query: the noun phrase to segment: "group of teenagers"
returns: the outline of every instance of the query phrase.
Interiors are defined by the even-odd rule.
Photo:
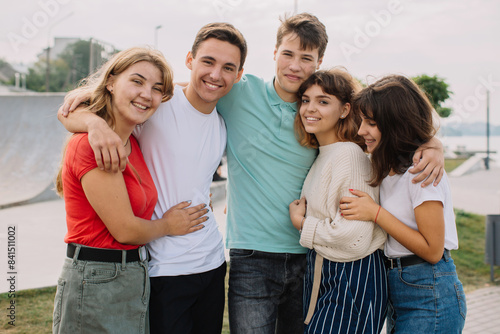
[[[225,149],[228,169],[226,246],[230,257],[228,299],[230,333],[380,333],[387,317],[387,333],[461,333],[466,315],[465,295],[449,251],[459,248],[449,186],[443,167],[442,145],[434,136],[433,109],[426,96],[413,81],[402,75],[388,75],[364,88],[343,68],[319,70],[328,41],[325,27],[314,15],[303,13],[281,19],[274,54],[276,72],[271,82],[242,72],[248,49],[243,35],[229,23],[209,23],[200,29],[184,63],[191,72],[188,84],[174,85],[172,70],[161,53],[153,49],[137,47],[121,51],[68,95],[57,117],[72,134],[66,145],[56,186],[65,201],[67,220],[67,256],[56,289],[52,333],[126,333],[221,334],[225,301],[226,266],[223,239],[210,206],[210,185]]]

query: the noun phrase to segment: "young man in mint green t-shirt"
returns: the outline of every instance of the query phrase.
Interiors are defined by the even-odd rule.
[[[328,40],[325,27],[316,17],[309,14],[298,14],[283,21],[279,29],[274,57],[276,64],[276,75],[273,81],[268,82],[251,75],[246,75],[226,96],[219,100],[217,108],[226,123],[228,134],[227,154],[228,162],[228,177],[227,246],[230,250],[229,305],[230,329],[231,333],[295,333],[303,333],[302,296],[306,249],[299,245],[299,234],[290,221],[288,209],[288,204],[299,197],[305,177],[317,154],[316,150],[304,148],[296,141],[293,125],[296,112],[296,93],[301,83],[319,68]]]

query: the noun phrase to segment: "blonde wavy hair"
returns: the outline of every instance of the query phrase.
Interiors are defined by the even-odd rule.
[[[154,49],[141,47],[132,47],[116,54],[97,71],[81,81],[78,90],[89,92],[90,98],[86,103],[87,104],[86,111],[94,113],[106,121],[110,128],[114,129],[115,125],[115,120],[112,112],[112,96],[106,87],[109,83],[110,77],[118,75],[125,71],[131,66],[137,63],[145,61],[150,63],[160,70],[162,78],[162,102],[168,101],[172,97],[174,88],[173,79],[173,72],[162,53]],[[62,197],[63,196],[62,169],[67,143],[66,143],[63,150],[63,155],[58,174],[55,181],[57,194]]]

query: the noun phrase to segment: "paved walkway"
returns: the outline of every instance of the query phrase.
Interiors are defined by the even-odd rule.
[[[476,172],[458,177],[449,177],[454,207],[462,209],[468,212],[477,213],[482,215],[495,214],[500,214],[500,166],[492,166],[490,170],[480,170]]]

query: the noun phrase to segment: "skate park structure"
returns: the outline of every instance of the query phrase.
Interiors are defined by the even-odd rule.
[[[0,95],[0,125],[1,129],[0,146],[0,209],[53,199],[57,197],[54,189],[54,181],[61,158],[63,144],[68,136],[67,132],[57,119],[57,110],[62,103],[65,93],[10,93]]]

